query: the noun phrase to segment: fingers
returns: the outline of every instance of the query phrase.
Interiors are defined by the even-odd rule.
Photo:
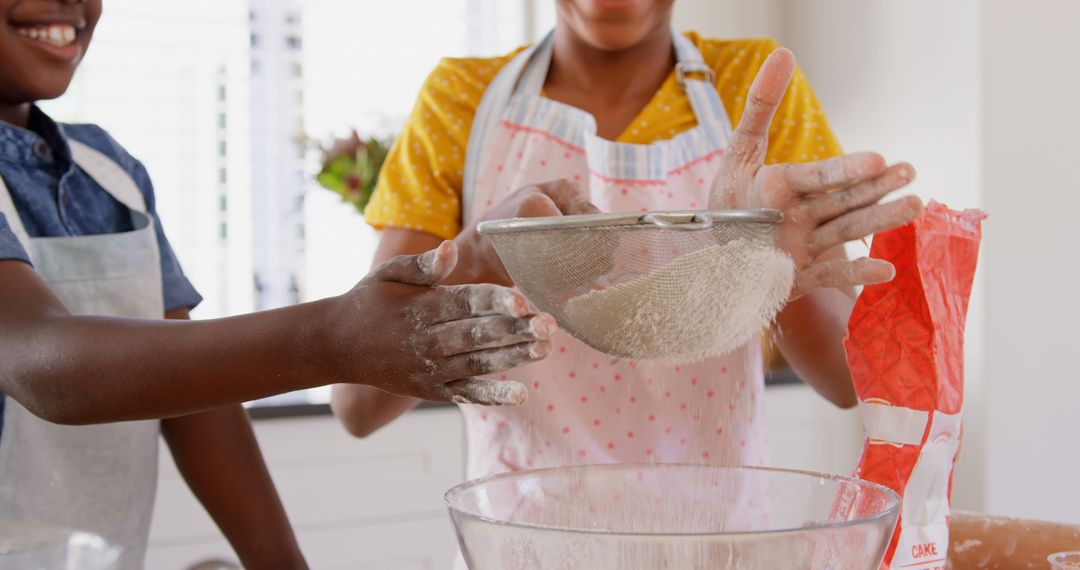
[[[874,153],[856,153],[808,163],[785,164],[783,167],[785,180],[788,188],[796,193],[805,194],[824,193],[832,189],[850,186],[882,175],[888,169],[885,160],[881,155]]]
[[[550,341],[536,341],[527,343],[521,343],[509,346],[476,351],[459,355],[433,362],[435,377],[460,379],[499,373],[544,358],[550,353],[551,347]]]
[[[798,273],[792,299],[798,298],[815,289],[828,287],[835,288],[843,288],[885,283],[891,281],[895,275],[895,269],[891,263],[878,259],[863,258],[852,261],[839,259],[815,263]]]
[[[548,341],[557,329],[555,321],[550,315],[540,314],[527,318],[518,318],[506,316],[493,316],[448,322],[433,327],[428,334],[432,344],[425,353],[439,357],[448,357],[486,349],[504,347],[526,342]]]
[[[762,65],[747,95],[747,101],[737,127],[733,131],[722,166],[710,190],[709,208],[750,207],[746,205],[740,205],[739,191],[745,192],[750,181],[746,176],[764,164],[768,146],[768,132],[774,116],[783,99],[795,68],[795,57],[789,50],[781,48],[773,52]]]
[[[499,381],[469,378],[445,384],[439,388],[446,401],[462,404],[497,405],[521,405],[528,399],[528,391],[523,384],[513,381]]]
[[[435,344],[427,353],[435,357],[429,360],[428,374],[435,378],[463,379],[427,387],[420,396],[429,400],[489,405],[520,405],[528,396],[524,386],[515,382],[482,380],[474,377],[499,373],[546,357],[551,351],[551,338],[557,327],[552,316],[540,314],[527,319],[497,316],[445,323],[434,328],[430,334]]]
[[[828,221],[847,213],[876,203],[890,193],[909,184],[915,176],[914,168],[910,164],[902,163],[890,167],[881,175],[844,189],[828,193],[810,200],[806,205],[806,210],[812,219],[822,222]]]
[[[795,69],[795,57],[789,50],[782,48],[773,52],[762,65],[747,95],[747,102],[737,128],[734,131],[727,153],[745,162],[762,162],[767,146],[768,131],[774,116],[785,95],[787,88]]]
[[[565,179],[561,179],[539,184],[535,186],[544,194],[549,197],[562,214],[568,215],[597,213],[601,211],[588,200],[576,183]]]
[[[810,236],[808,247],[810,255],[814,257],[829,248],[850,241],[861,239],[875,233],[899,227],[912,221],[922,213],[922,203],[916,196],[909,196],[889,203],[867,207],[843,215],[815,229]]]
[[[417,285],[433,285],[449,276],[457,264],[458,252],[455,244],[451,241],[444,241],[435,249],[419,255],[408,255],[395,257],[383,263],[371,272],[368,278],[384,281],[392,281]]]
[[[429,326],[444,323],[487,316],[500,315],[521,318],[531,313],[527,300],[521,293],[505,287],[489,284],[477,284],[473,285],[460,285],[440,287],[424,298],[414,311],[418,321]]]

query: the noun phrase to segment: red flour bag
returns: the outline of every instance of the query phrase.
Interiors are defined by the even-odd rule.
[[[931,201],[920,218],[909,225],[874,236],[870,256],[890,261],[896,268],[896,278],[890,283],[866,287],[857,301],[848,325],[845,347],[866,433],[866,444],[854,476],[893,488],[903,498],[901,517],[881,568],[931,570],[944,569],[948,544],[948,521],[953,469],[960,445],[963,396],[963,332],[985,214],[978,210],[954,211]]]

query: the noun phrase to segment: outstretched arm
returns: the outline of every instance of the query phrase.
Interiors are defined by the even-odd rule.
[[[335,382],[361,383],[409,396],[443,401],[472,400],[479,395],[477,376],[507,369],[545,356],[549,349],[548,316],[531,314],[520,294],[495,286],[434,286],[454,269],[457,247],[448,243],[425,255],[392,258],[342,296],[277,310],[209,321],[161,321],[71,316],[29,265],[18,261],[0,261],[0,390],[46,420],[71,424],[171,417]],[[486,404],[516,403],[525,397],[525,387],[511,384],[496,393],[496,401],[479,401]],[[509,327],[518,332],[512,342],[490,343]]]

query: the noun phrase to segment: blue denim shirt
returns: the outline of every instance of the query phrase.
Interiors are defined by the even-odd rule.
[[[34,106],[27,130],[0,121],[0,172],[27,232],[32,237],[60,237],[127,232],[133,229],[129,211],[103,189],[74,163],[66,139],[75,139],[103,153],[122,167],[133,179],[142,192],[150,215],[154,220],[160,253],[165,309],[169,310],[196,305],[203,299],[184,275],[156,214],[154,191],[146,169],[101,128],[94,125],[59,125]],[[0,213],[0,260],[13,259],[29,262],[28,256],[12,231],[4,215]]]
[[[59,125],[34,106],[27,130],[0,121],[0,173],[27,233],[32,237],[57,237],[119,233],[133,230],[130,213],[126,207],[117,201],[74,163],[67,142],[68,138],[84,143],[111,158],[131,176],[143,194],[150,216],[154,219],[162,269],[162,284],[166,310],[195,306],[203,299],[184,275],[157,217],[153,188],[145,168],[102,129],[94,125]],[[10,227],[5,215],[0,212],[0,260],[19,260],[30,263],[27,254]],[[3,428],[5,395],[0,392],[0,433]]]

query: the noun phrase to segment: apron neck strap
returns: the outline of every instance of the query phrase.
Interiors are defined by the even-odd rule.
[[[545,45],[550,45],[551,32],[541,42],[525,49],[516,56],[500,70],[483,94],[472,124],[466,150],[461,202],[461,210],[462,224],[467,223],[477,178],[486,146],[498,126],[503,111],[507,106],[526,67],[533,60],[533,56]],[[546,75],[547,63],[542,66],[544,73],[540,76],[540,89]],[[551,62],[549,54],[546,62]]]
[[[551,31],[535,47],[532,54],[528,57],[524,71],[515,90],[515,94],[540,95],[549,70],[553,52],[553,31]]]
[[[690,39],[680,33],[673,33],[673,39],[677,60],[675,71],[678,84],[686,93],[699,125],[721,129],[726,140],[731,131],[730,121],[718,93],[716,76],[711,66],[706,63],[700,52]]]
[[[147,207],[142,193],[133,179],[122,167],[113,160],[99,151],[83,143],[72,139],[68,140],[75,163],[102,188],[114,198],[131,210],[143,214],[147,214]]]
[[[0,177],[0,214],[3,214],[10,229],[22,246],[27,256],[31,255],[30,238],[26,231],[6,185],[2,177]]]
[[[716,89],[716,74],[706,62],[694,43],[681,33],[672,32],[673,43],[676,57],[675,73],[678,84],[687,95],[699,125],[704,125],[723,130],[725,135],[730,134],[730,122]],[[522,59],[525,67],[513,93],[527,95],[539,95],[542,91],[551,62],[553,51],[553,32],[549,32],[528,56]]]
[[[552,58],[553,32],[549,32],[542,41],[521,52],[502,68],[485,91],[474,118],[467,147],[462,193],[462,222],[467,224],[471,211],[471,204],[484,150],[492,137],[511,98],[517,94],[538,96],[541,92]],[[718,131],[716,139],[728,140],[732,127],[716,88],[715,75],[693,43],[681,34],[673,32],[673,44],[677,60],[676,77],[687,95],[700,128]]]
[[[134,213],[143,216],[147,216],[147,206],[142,193],[130,175],[112,159],[89,146],[73,139],[67,139],[75,164],[89,176],[110,195]],[[27,254],[31,255],[30,237],[13,202],[9,191],[2,177],[0,177],[0,213],[3,213],[10,228],[22,245]]]

